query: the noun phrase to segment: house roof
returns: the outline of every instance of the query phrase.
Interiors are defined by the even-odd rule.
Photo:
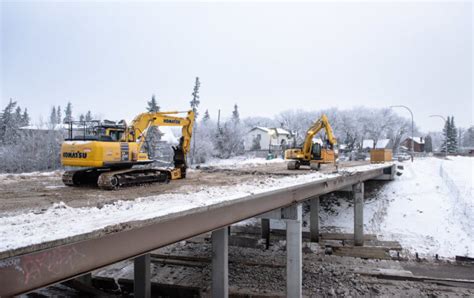
[[[387,148],[388,144],[389,146],[390,140],[391,139],[379,139],[376,144],[375,148],[378,149],[382,149]]]
[[[256,126],[249,131],[252,131],[258,129],[264,131],[268,133],[272,133],[276,132],[277,135],[288,135],[292,134],[288,131],[284,129],[280,128],[272,128]]]
[[[367,140],[363,140],[362,144],[362,148],[368,148],[372,149],[374,146],[374,140],[370,139],[365,139]]]
[[[271,131],[270,130],[269,128],[257,126],[257,127],[252,128],[250,131],[256,130],[257,129],[267,132],[267,133]]]
[[[275,131],[276,129],[277,134],[284,135],[289,135],[292,134],[288,131],[284,129],[280,128],[274,128]]]

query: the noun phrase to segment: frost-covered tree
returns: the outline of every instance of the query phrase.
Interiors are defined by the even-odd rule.
[[[17,102],[10,99],[9,103],[6,106],[2,111],[0,115],[0,143],[7,144],[15,142],[18,136],[18,130],[21,123],[21,119],[18,119],[16,115],[17,115],[16,110]]]
[[[200,98],[199,94],[200,84],[199,77],[196,77],[195,82],[195,83],[192,94],[192,100],[190,101],[190,105],[195,115],[195,119],[197,119],[198,115],[198,111],[197,109],[200,103],[199,98]]]
[[[29,116],[27,108],[25,108],[21,117],[21,124],[22,122],[21,126],[28,126],[30,122],[30,116]]]
[[[454,120],[454,116],[448,116],[443,129],[444,140],[442,145],[441,148],[443,152],[445,152],[447,146],[447,152],[451,154],[453,154],[457,152],[458,148],[458,144],[457,139],[458,139],[457,130],[455,126]]]
[[[85,117],[84,114],[80,114],[79,119],[80,122],[84,122],[85,121]]]
[[[206,110],[203,117],[202,121],[205,122],[209,121],[210,119],[210,115],[207,109]]]
[[[144,145],[145,152],[147,152],[150,159],[155,159],[160,155],[159,150],[160,150],[158,142],[160,141],[161,136],[158,127],[153,126],[149,128]],[[149,112],[159,112],[161,108],[158,104],[155,94],[153,94],[151,98],[147,103],[146,110]]]
[[[90,110],[88,111],[87,112],[84,118],[86,122],[87,121],[92,121],[93,119],[92,115]]]
[[[160,107],[157,102],[155,95],[153,94],[150,101],[147,102],[147,108],[146,108],[148,112],[158,112],[160,111]]]
[[[232,113],[232,119],[233,121],[238,123],[239,121],[240,123],[240,115],[239,113],[237,104],[235,104],[234,107],[234,109]]]
[[[428,134],[425,138],[425,144],[424,149],[425,147],[425,152],[429,153],[432,152],[433,152],[432,138],[431,135]]]
[[[465,131],[463,135],[463,139],[462,146],[465,147],[474,147],[474,126],[471,126]]]
[[[61,107],[62,106],[58,105],[56,110],[57,114],[56,119],[57,123],[56,121],[57,124],[61,124],[62,120],[62,116]]]
[[[67,123],[73,121],[72,112],[72,106],[71,102],[68,102],[64,111],[65,112],[65,116],[63,120],[63,123]]]
[[[51,110],[51,111],[49,119],[49,125],[51,129],[54,129],[56,126],[58,122],[56,108],[54,105]]]
[[[458,134],[457,129],[454,122],[454,116],[451,116],[450,127],[450,132],[448,136],[448,152],[451,153],[456,153],[458,149]]]
[[[214,147],[215,147],[217,156],[221,158],[228,158],[233,156],[240,155],[244,153],[244,138],[246,131],[245,127],[236,116],[239,114],[232,113],[231,119],[218,128],[216,134]],[[237,105],[234,105],[234,113],[236,110],[238,111]]]

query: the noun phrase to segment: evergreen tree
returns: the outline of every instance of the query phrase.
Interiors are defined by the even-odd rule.
[[[15,111],[14,120],[15,124],[17,127],[21,127],[23,126],[22,115],[22,111],[20,107],[21,106],[17,106],[16,110]]]
[[[80,122],[84,122],[85,120],[84,114],[80,114],[79,119]]]
[[[238,123],[240,121],[240,117],[237,104],[235,104],[234,107],[234,109],[232,113],[232,119],[233,121]]]
[[[454,116],[451,116],[449,127],[450,128],[448,136],[448,152],[454,154],[452,153],[456,153],[458,149],[458,136],[456,127],[454,121]]]
[[[197,119],[198,115],[197,109],[200,103],[199,98],[199,92],[200,84],[199,77],[196,77],[195,84],[192,95],[193,97],[193,98],[190,103],[190,105],[195,115],[195,119]]]
[[[210,120],[210,115],[207,109],[206,110],[205,112],[202,120],[204,121],[202,122],[206,122]]]
[[[85,116],[85,121],[91,121],[93,120],[92,117],[90,109],[89,112],[88,110]]]
[[[445,125],[443,129],[444,140],[441,148],[443,152],[445,152],[447,147],[447,149],[448,153],[452,154],[456,153],[458,149],[457,132],[454,121],[454,116],[449,117],[448,115]]]
[[[443,142],[441,147],[441,151],[444,152],[446,152],[446,148],[448,143],[448,137],[450,129],[450,117],[448,116],[443,129],[443,138],[444,136]]]
[[[61,106],[59,105],[58,104],[57,110],[57,114],[56,118],[57,124],[61,124],[62,120]]]
[[[28,113],[27,108],[25,108],[22,115],[22,126],[28,126],[29,124],[30,118]]]
[[[22,125],[22,119],[21,108],[17,106],[17,102],[11,99],[7,105],[0,114],[0,143],[7,144],[15,144],[18,139],[19,135],[19,129]]]
[[[57,122],[57,115],[56,108],[57,107],[53,106],[50,114],[49,123],[52,128],[54,128],[56,126]]]
[[[144,144],[144,148],[148,155],[150,159],[156,159],[159,154],[158,142],[161,137],[159,129],[155,126],[151,126],[148,130],[146,137],[145,143]],[[149,112],[159,112],[161,108],[158,104],[156,99],[155,94],[153,94],[150,101],[147,101],[147,105],[146,110]]]
[[[69,101],[64,111],[65,112],[65,116],[63,120],[64,123],[67,123],[73,121],[72,112],[72,105]]]
[[[432,137],[429,135],[428,134],[425,138],[425,152],[429,153],[433,151],[432,144]]]
[[[150,101],[147,102],[147,111],[150,112],[159,112],[160,110],[160,106],[158,106],[156,99],[154,94],[153,94]]]

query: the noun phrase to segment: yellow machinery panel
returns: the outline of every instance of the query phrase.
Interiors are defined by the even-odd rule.
[[[61,158],[63,166],[90,167],[103,167],[108,165],[142,161],[148,161],[147,154],[138,152],[139,144],[132,142],[114,142],[92,141],[65,141],[61,147]]]
[[[392,161],[392,150],[390,149],[372,149],[370,152],[370,159],[371,163],[382,163]]]

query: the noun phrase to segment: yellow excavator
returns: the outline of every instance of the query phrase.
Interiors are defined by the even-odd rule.
[[[321,164],[334,163],[336,162],[337,154],[335,150],[337,143],[327,116],[323,114],[319,119],[315,121],[307,131],[305,139],[302,148],[297,148],[287,149],[285,152],[285,159],[289,160],[286,167],[290,170],[299,169],[301,165],[310,166],[311,169],[318,170],[320,169]],[[313,141],[314,136],[323,129],[326,131],[326,140],[321,144]]]
[[[96,185],[103,189],[111,190],[124,186],[156,182],[167,182],[171,180],[185,178],[187,169],[186,156],[190,149],[190,144],[194,122],[194,112],[191,110],[187,112],[151,112],[139,114],[128,127],[123,121],[115,124],[92,121],[87,125],[83,122],[70,122],[69,127],[69,138],[64,141],[61,147],[61,165],[72,167],[81,167],[81,169],[66,171],[63,175],[62,180],[67,186]],[[173,126],[182,127],[182,135],[177,146],[173,146],[174,155],[173,159],[174,169],[160,168],[134,167],[152,163],[144,149],[149,129],[154,126]],[[178,115],[188,113],[183,118]]]

